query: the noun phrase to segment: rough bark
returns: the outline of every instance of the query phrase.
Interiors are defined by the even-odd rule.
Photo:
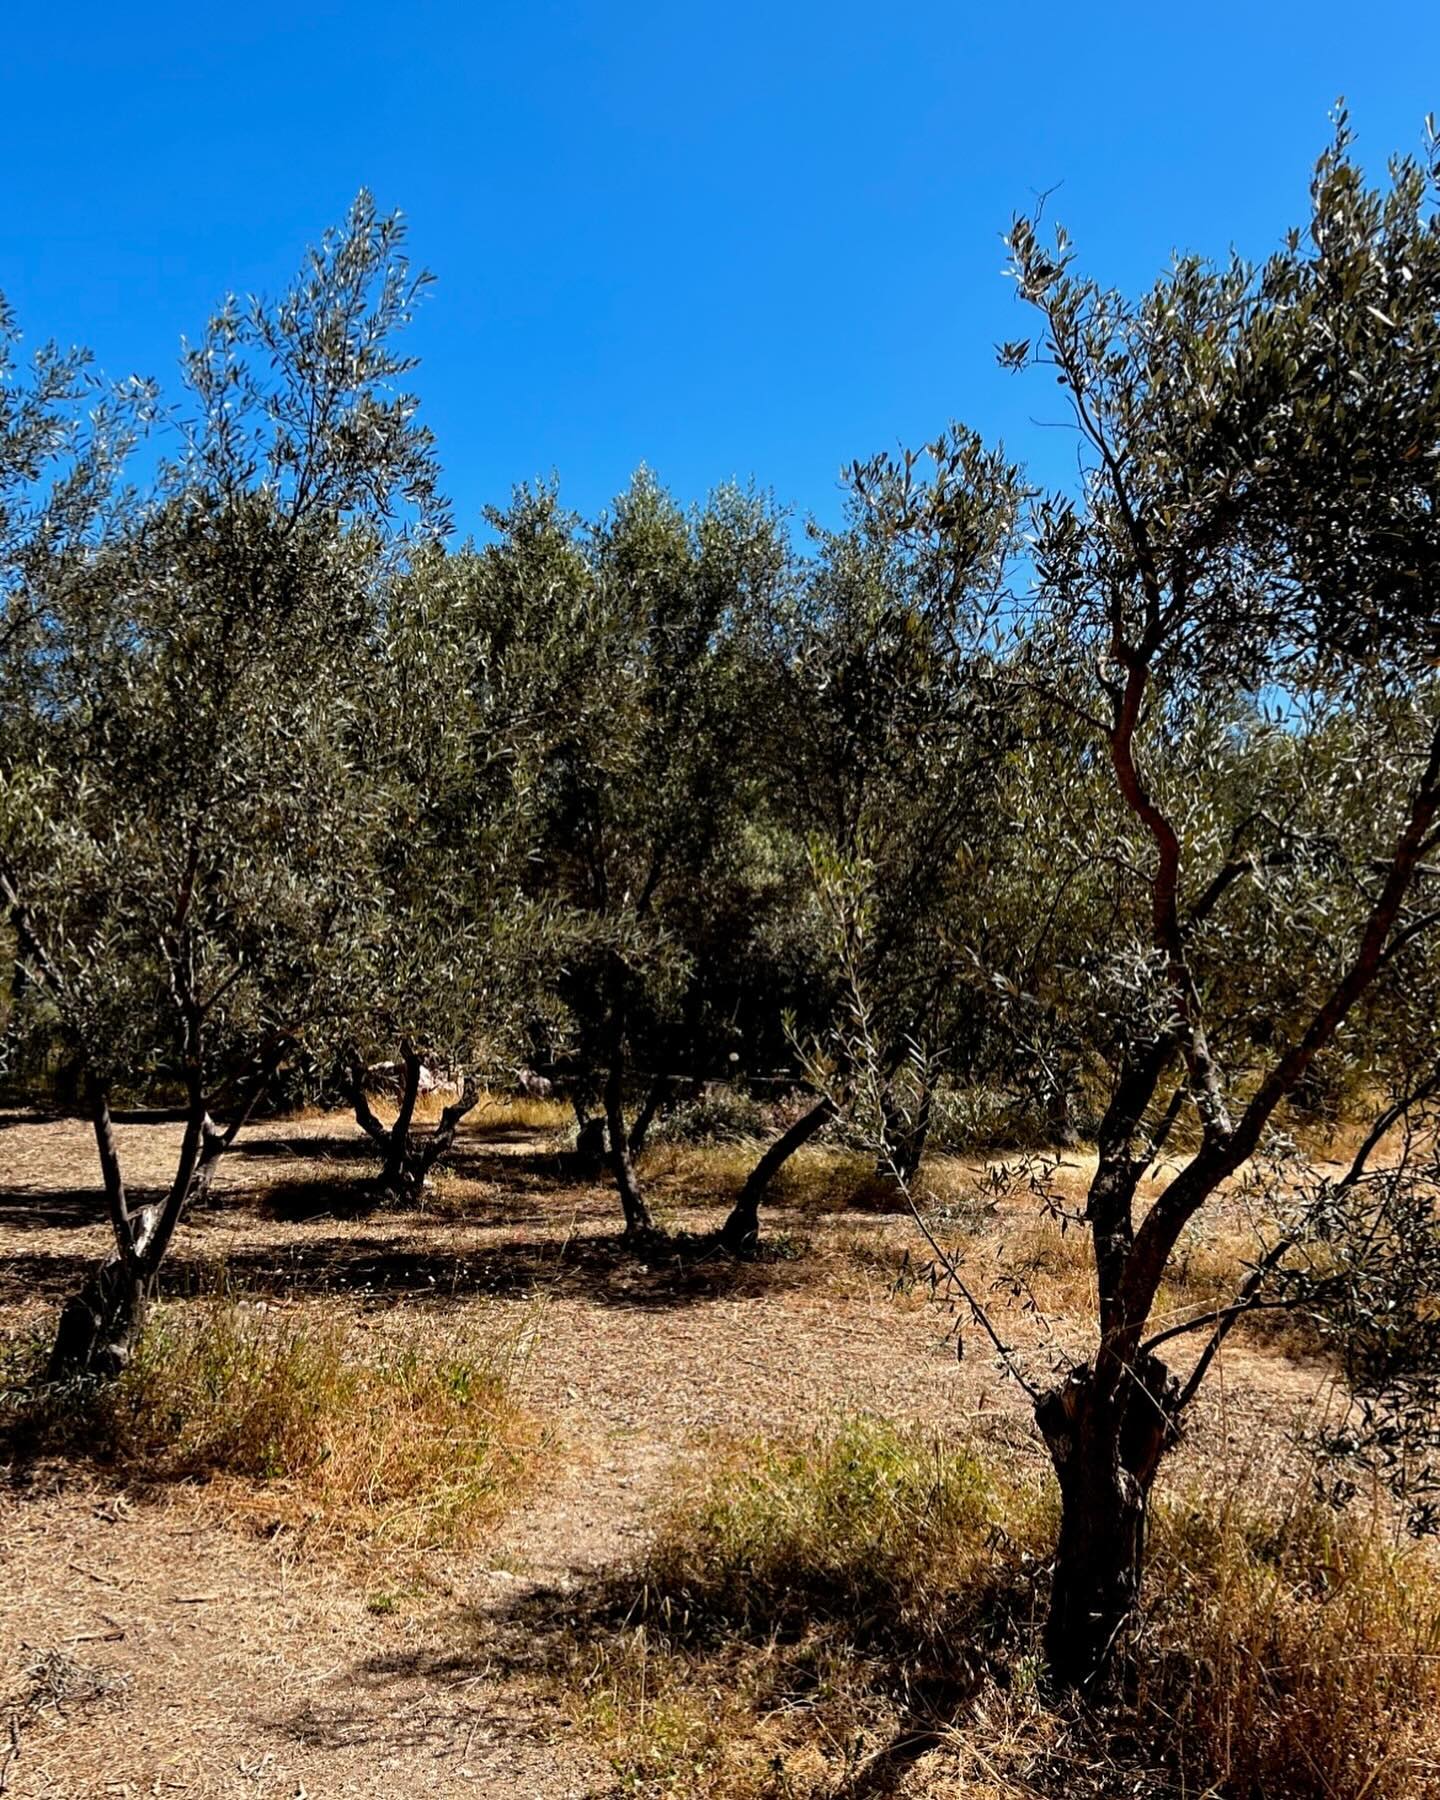
[[[383,1189],[398,1198],[407,1200],[419,1191],[410,1154],[410,1135],[423,1065],[418,1051],[412,1042],[404,1040],[400,1046],[404,1075],[399,1110],[389,1133],[381,1180]]]
[[[1061,1493],[1061,1518],[1045,1637],[1046,1657],[1053,1680],[1063,1686],[1092,1688],[1106,1680],[1139,1601],[1149,1496],[1162,1457],[1175,1441],[1177,1385],[1159,1360],[1151,1355],[1113,1392],[1087,1366],[1074,1371],[1063,1384],[1041,1396],[1035,1414],[1051,1456]]]
[[[144,1324],[150,1293],[149,1284],[116,1252],[112,1252],[88,1275],[79,1292],[64,1302],[53,1343],[46,1375],[49,1381],[62,1383],[85,1379],[108,1380],[122,1373]]]
[[[820,1099],[768,1146],[748,1176],[739,1196],[719,1235],[721,1245],[737,1255],[754,1249],[759,1234],[759,1207],[774,1177],[792,1155],[819,1132],[835,1115],[836,1109],[832,1100],[827,1096]]]
[[[576,1170],[583,1176],[593,1179],[605,1169],[607,1162],[607,1136],[604,1116],[580,1113],[574,1158]]]
[[[643,1149],[650,1128],[659,1112],[669,1090],[670,1083],[668,1075],[661,1073],[654,1077],[638,1115],[630,1130],[629,1146],[632,1158],[639,1155]]]
[[[1056,1078],[1048,1097],[1046,1130],[1050,1143],[1057,1148],[1067,1149],[1076,1147],[1080,1140],[1074,1120],[1073,1101],[1069,1083],[1062,1076]]]

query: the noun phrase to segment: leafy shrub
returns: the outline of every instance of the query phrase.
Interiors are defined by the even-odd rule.
[[[652,1142],[688,1145],[734,1143],[769,1137],[775,1129],[773,1110],[743,1090],[727,1085],[709,1086],[698,1098],[677,1105],[657,1117],[649,1135]]]

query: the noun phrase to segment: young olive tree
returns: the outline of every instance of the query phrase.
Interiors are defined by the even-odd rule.
[[[364,194],[278,303],[228,301],[184,360],[179,453],[163,468],[153,498],[132,504],[123,528],[26,581],[24,649],[12,672],[12,695],[24,718],[0,772],[0,830],[8,910],[31,985],[30,1024],[63,1037],[83,1069],[114,1242],[108,1257],[63,1311],[51,1366],[55,1378],[111,1373],[123,1363],[182,1215],[206,1187],[283,1056],[324,1021],[346,993],[347,960],[370,912],[374,803],[354,769],[362,686],[380,598],[411,525],[438,522],[430,442],[400,384],[410,365],[392,346],[425,282],[408,271],[399,219],[379,217]],[[174,1176],[164,1193],[141,1202],[128,1190],[111,1118],[111,1093],[162,1083],[182,1092],[184,1125]]]
[[[1046,1644],[1057,1677],[1083,1683],[1103,1668],[1138,1600],[1149,1492],[1225,1334],[1248,1309],[1270,1303],[1298,1235],[1335,1229],[1347,1206],[1372,1219],[1405,1211],[1368,1177],[1382,1135],[1373,1134],[1350,1175],[1323,1181],[1227,1307],[1161,1325],[1156,1300],[1183,1233],[1235,1180],[1260,1181],[1273,1166],[1277,1128],[1321,1059],[1337,1050],[1397,1082],[1376,1121],[1394,1127],[1430,1094],[1434,1020],[1417,1071],[1377,1069],[1384,1014],[1424,982],[1428,939],[1440,922],[1426,870],[1440,839],[1440,383],[1440,225],[1434,210],[1436,168],[1399,160],[1382,190],[1366,187],[1343,124],[1315,173],[1311,224],[1261,267],[1183,259],[1137,304],[1078,275],[1063,232],[1047,246],[1031,220],[1018,220],[1010,240],[1021,298],[1040,315],[1036,339],[1005,346],[1005,361],[1051,370],[1077,429],[1086,474],[1081,495],[1036,507],[1033,608],[1022,624],[1018,678],[1090,736],[1109,796],[1094,805],[1094,854],[1127,871],[1133,904],[1117,908],[1109,942],[1109,991],[1090,1037],[1109,1079],[1083,1222],[1093,1247],[1098,1311],[1092,1354],[1036,1397],[1036,1416],[1060,1482],[1061,1520]],[[1422,1261],[1433,1244],[1434,1211],[1411,1205],[1408,1255]],[[1178,1120],[1195,1151],[1161,1170],[1157,1154]],[[1295,1212],[1295,1186],[1277,1174],[1270,1194],[1276,1213]],[[1143,1212],[1136,1196],[1147,1173],[1160,1185]],[[1167,1359],[1189,1341],[1200,1350],[1178,1371]],[[1376,1233],[1403,1257],[1406,1232]]]

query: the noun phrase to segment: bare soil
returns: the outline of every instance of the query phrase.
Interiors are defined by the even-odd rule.
[[[906,1275],[905,1253],[926,1259],[912,1220],[898,1213],[774,1210],[766,1224],[783,1254],[742,1266],[700,1247],[728,1204],[734,1157],[655,1157],[650,1174],[676,1249],[640,1263],[617,1252],[617,1203],[605,1185],[576,1183],[544,1130],[481,1119],[421,1212],[366,1211],[359,1202],[368,1146],[349,1118],[328,1116],[251,1126],[225,1165],[211,1203],[182,1227],[164,1280],[171,1295],[227,1283],[276,1307],[341,1312],[359,1331],[512,1334],[529,1345],[518,1380],[550,1440],[530,1495],[479,1554],[414,1562],[320,1556],[286,1533],[260,1537],[237,1494],[188,1486],[141,1497],[74,1469],[13,1470],[0,1492],[0,1793],[51,1800],[140,1795],[342,1797],[485,1794],[499,1800],[609,1795],[615,1783],[580,1730],[531,1675],[541,1653],[526,1639],[527,1597],[578,1589],[639,1544],[655,1496],[715,1435],[806,1432],[855,1409],[995,1435],[1019,1458],[1038,1455],[1023,1394],[999,1373],[972,1332],[957,1358],[954,1317]],[[0,1329],[40,1328],[107,1242],[91,1139],[81,1123],[0,1117]],[[1288,1424],[1324,1391],[1324,1372],[1258,1347],[1230,1348],[1183,1457],[1200,1470],[1222,1457],[1282,1454]],[[160,1187],[173,1165],[178,1125],[131,1121],[117,1130],[131,1185]],[[1037,1329],[1020,1304],[1006,1318],[1018,1342]]]

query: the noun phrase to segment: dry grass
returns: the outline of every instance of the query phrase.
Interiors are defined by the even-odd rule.
[[[1433,1559],[1414,1545],[1396,1546],[1378,1513],[1368,1518],[1338,1517],[1300,1492],[1249,1495],[1234,1487],[1196,1492],[1159,1511],[1150,1567],[1151,1613],[1138,1711],[1175,1765],[1204,1770],[1214,1790],[1245,1800],[1413,1800],[1440,1792],[1440,1582]]]
[[[1376,1521],[1353,1523],[1290,1493],[1197,1493],[1158,1511],[1153,1538],[1140,1689],[1096,1716],[1047,1699],[1039,1677],[1034,1600],[1054,1522],[1049,1495],[982,1448],[855,1418],[801,1446],[760,1442],[728,1447],[661,1508],[647,1553],[611,1586],[571,1643],[569,1679],[626,1792],[755,1800],[889,1792],[1004,1796],[1205,1793],[1237,1800],[1416,1800],[1440,1791],[1440,1582],[1432,1560],[1386,1542]]]
[[[950,1709],[973,1688],[1020,1592],[1024,1546],[998,1528],[1003,1514],[1033,1532],[1044,1509],[1037,1492],[996,1473],[968,1445],[858,1417],[801,1444],[757,1441],[724,1447],[701,1474],[662,1504],[648,1553],[607,1591],[574,1647],[571,1674],[588,1720],[628,1792],[726,1797],[829,1795],[925,1712]]]
[[[553,1098],[545,1099],[513,1094],[499,1094],[488,1090],[483,1094],[477,1110],[477,1123],[487,1130],[505,1130],[559,1133],[574,1127],[573,1111],[564,1101]]]
[[[183,1228],[167,1282],[205,1294],[226,1266],[244,1299],[167,1304],[134,1374],[136,1403],[106,1441],[49,1440],[105,1486],[166,1493],[112,1527],[89,1479],[14,1484],[11,1675],[35,1660],[12,1646],[89,1643],[96,1600],[125,1626],[125,1640],[95,1639],[97,1666],[137,1669],[150,1718],[156,1667],[145,1620],[181,1618],[164,1747],[192,1744],[198,1792],[224,1791],[238,1746],[263,1741],[278,1792],[609,1793],[590,1761],[600,1743],[624,1792],[737,1799],[874,1794],[1000,1800],[1060,1793],[1417,1800],[1436,1791],[1431,1705],[1436,1590],[1424,1564],[1313,1515],[1283,1486],[1241,1503],[1229,1486],[1157,1516],[1145,1650],[1154,1674],[1130,1706],[1091,1729],[1044,1695],[1033,1637],[1053,1519],[1024,1404],[979,1355],[958,1363],[924,1275],[928,1250],[889,1192],[866,1211],[870,1159],[825,1143],[807,1148],[781,1179],[762,1219],[772,1261],[738,1265],[707,1245],[761,1144],[654,1143],[643,1166],[657,1209],[678,1232],[670,1253],[638,1263],[615,1250],[618,1210],[607,1180],[579,1181],[554,1150],[571,1120],[555,1103],[502,1100],[471,1118],[427,1207],[399,1215],[266,1206],[284,1183],[351,1186],[366,1155],[354,1122],[336,1114],[249,1129],[207,1207]],[[106,1241],[89,1134],[72,1122],[21,1126],[3,1139],[11,1188],[0,1272],[15,1326],[55,1306]],[[984,1160],[936,1154],[925,1162],[920,1201],[984,1287],[1011,1260],[1083,1352],[1090,1278],[1087,1236],[1044,1217],[1031,1193],[987,1188]],[[1227,1364],[1224,1415],[1205,1412],[1175,1462],[1177,1483],[1212,1457],[1274,1446],[1322,1373],[1252,1353],[1287,1341],[1259,1335]],[[1237,1205],[1185,1247],[1162,1299],[1168,1319],[1227,1298],[1252,1246]],[[118,1771],[142,1793],[167,1771],[78,1710],[66,1734],[77,1771],[54,1791],[98,1794]],[[142,1188],[172,1171],[178,1126],[122,1124],[126,1165]],[[210,1591],[210,1563],[230,1559],[225,1614],[189,1620],[171,1558],[204,1568],[181,1592]],[[510,1379],[517,1337],[537,1325],[535,1292],[549,1295],[520,1405]],[[1040,1323],[1015,1306],[1006,1333],[1041,1357]],[[301,1738],[287,1734],[294,1692],[315,1698]],[[543,1430],[529,1408],[564,1438],[535,1483]],[[1081,1200],[1088,1160],[1077,1155],[1058,1182]],[[289,1633],[291,1593],[309,1592],[305,1628]],[[1376,1786],[1353,1785],[1367,1735]],[[589,1732],[553,1730],[557,1702]],[[992,1440],[956,1437],[958,1419],[986,1426]],[[511,1630],[542,1667],[510,1657]],[[441,1576],[465,1602],[436,1601]]]
[[[219,1504],[270,1533],[284,1528],[302,1533],[307,1544],[372,1553],[377,1546],[412,1552],[466,1547],[478,1541],[526,1485],[541,1446],[541,1432],[512,1396],[512,1372],[522,1346],[518,1338],[437,1350],[416,1336],[362,1356],[343,1324],[292,1318],[265,1305],[213,1300],[157,1306],[120,1380],[92,1391],[56,1391],[35,1380],[37,1339],[12,1346],[6,1410],[9,1446],[23,1457],[76,1457],[141,1491],[172,1483],[205,1483]]]
[[[874,1158],[843,1148],[809,1145],[794,1154],[773,1179],[762,1206],[762,1219],[787,1214],[808,1221],[830,1214],[857,1211],[888,1213],[907,1210],[905,1200],[892,1182],[876,1175]],[[659,1141],[648,1145],[641,1161],[641,1173],[665,1204],[728,1206],[734,1203],[746,1179],[767,1146],[763,1139],[740,1137],[724,1141],[701,1143]]]

